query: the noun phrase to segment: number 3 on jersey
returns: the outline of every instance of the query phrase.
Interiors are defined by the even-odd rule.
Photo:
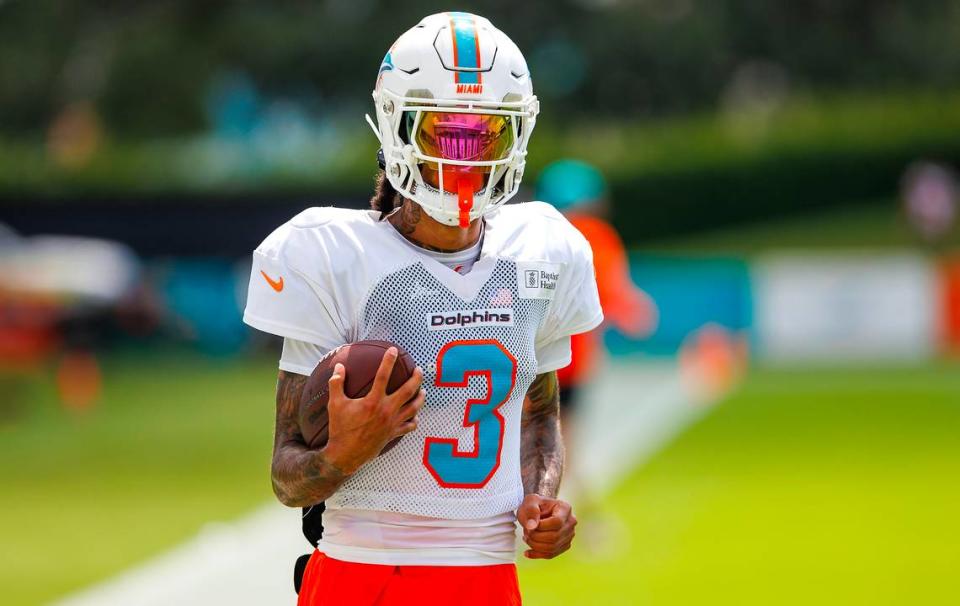
[[[504,432],[504,419],[498,410],[509,398],[515,385],[517,366],[516,360],[498,340],[463,340],[447,343],[438,354],[435,386],[467,388],[470,376],[485,376],[487,387],[485,397],[478,399],[467,399],[463,427],[474,427],[473,451],[459,451],[457,439],[429,437],[425,440],[423,463],[441,486],[449,488],[482,488],[499,468]]]

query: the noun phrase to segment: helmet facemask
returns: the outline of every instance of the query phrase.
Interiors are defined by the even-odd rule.
[[[537,97],[531,96],[522,101],[505,100],[501,103],[464,100],[437,100],[415,96],[400,97],[387,90],[374,91],[379,128],[374,129],[381,141],[388,179],[396,190],[420,205],[429,216],[446,225],[466,227],[474,220],[496,209],[517,193],[525,164],[526,148],[538,109]]]

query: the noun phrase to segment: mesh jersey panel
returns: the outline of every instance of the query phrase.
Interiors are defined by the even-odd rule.
[[[420,412],[418,429],[404,437],[394,449],[361,467],[327,502],[328,508],[355,508],[397,512],[448,519],[473,519],[487,517],[515,509],[522,500],[523,492],[520,469],[520,424],[523,399],[537,369],[534,345],[538,327],[547,313],[547,299],[522,299],[518,296],[516,264],[500,258],[486,283],[472,302],[459,298],[419,262],[388,275],[373,287],[363,307],[358,338],[387,340],[404,347],[424,370],[425,406]],[[496,409],[503,418],[502,448],[499,454],[499,465],[481,488],[443,487],[426,466],[425,459],[426,438],[457,438],[460,453],[474,450],[474,426],[465,427],[465,413],[468,399],[484,400],[489,387],[485,376],[469,375],[466,387],[437,386],[437,360],[442,348],[454,341],[497,340],[516,361],[515,381],[504,404]],[[429,315],[447,312],[465,312],[495,309],[512,310],[513,325],[476,326],[428,330]],[[481,354],[477,366],[486,365]],[[482,414],[494,414],[487,407]],[[503,359],[489,361],[503,364]]]

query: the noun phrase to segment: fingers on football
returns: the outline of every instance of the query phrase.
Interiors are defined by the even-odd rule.
[[[389,397],[394,405],[399,408],[417,396],[421,389],[423,374],[421,369],[417,367],[406,381],[397,390],[392,393]]]
[[[402,423],[397,429],[394,434],[394,437],[402,436],[412,432],[417,429],[418,423],[416,417],[410,420]]]
[[[373,394],[385,395],[388,383],[398,356],[398,351],[396,347],[389,347],[384,354],[376,374],[370,393]]]
[[[426,393],[424,389],[420,389],[416,396],[401,407],[398,412],[398,418],[399,418],[405,421],[416,420],[416,415],[422,408],[425,402]]]
[[[330,401],[337,401],[342,400],[345,396],[344,392],[345,372],[345,368],[343,364],[337,363],[334,368],[334,371],[328,382]]]

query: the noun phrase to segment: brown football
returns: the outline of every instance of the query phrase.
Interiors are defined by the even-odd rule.
[[[413,374],[416,364],[408,352],[395,344],[384,341],[369,340],[344,345],[332,351],[320,361],[309,377],[302,393],[299,411],[300,430],[306,444],[312,448],[320,448],[326,444],[328,437],[328,416],[329,380],[337,363],[343,364],[346,371],[344,390],[347,397],[360,398],[369,392],[383,357],[389,347],[397,347],[399,354],[387,386],[388,393],[395,391]],[[387,444],[379,454],[383,454],[395,446],[401,438],[397,437]]]

